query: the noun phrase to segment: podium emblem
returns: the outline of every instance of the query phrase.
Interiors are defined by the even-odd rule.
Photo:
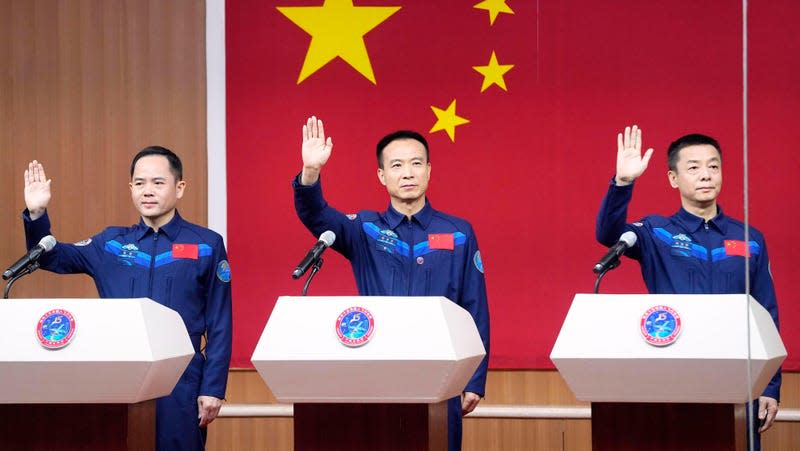
[[[76,323],[71,313],[62,309],[54,309],[47,312],[39,319],[37,327],[37,336],[40,343],[45,348],[54,350],[62,348],[69,344],[73,337],[76,329]]]
[[[343,344],[350,347],[357,347],[362,345],[369,341],[374,331],[374,319],[372,314],[365,308],[354,306],[346,309],[337,318],[335,327],[338,339]]]
[[[659,305],[649,308],[643,315],[641,319],[640,328],[643,338],[650,344],[656,346],[666,346],[675,342],[681,331],[681,319],[679,314],[669,306]]]

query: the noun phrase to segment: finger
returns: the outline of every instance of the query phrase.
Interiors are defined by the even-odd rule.
[[[620,153],[624,151],[623,137],[623,133],[618,133],[617,139],[618,151]]]
[[[645,153],[642,159],[642,167],[646,168],[648,165],[651,157],[654,151],[654,149],[653,148],[649,148]]]
[[[317,120],[318,133],[318,137],[324,141],[325,141],[324,125],[323,124],[322,120]]]
[[[316,117],[312,115],[311,122],[311,133],[310,135],[312,139],[318,137],[318,121]]]
[[[331,151],[333,146],[331,137],[328,137],[326,142],[326,146],[330,152]]]
[[[624,135],[624,139],[623,144],[625,148],[626,148],[630,147],[631,131],[631,126],[630,128],[629,126],[625,128]]]
[[[306,124],[303,128],[304,134],[304,139],[310,139],[313,137],[311,136],[313,125],[313,117],[309,117]]]
[[[39,181],[45,182],[47,179],[44,169],[43,165],[40,162],[37,166],[40,177]]]
[[[641,145],[642,141],[641,136],[642,134],[641,129],[636,129],[635,132],[635,147],[638,152],[642,151],[641,150]]]

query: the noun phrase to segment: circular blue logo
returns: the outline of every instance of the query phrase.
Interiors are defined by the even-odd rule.
[[[681,331],[682,325],[680,315],[673,308],[663,305],[652,307],[645,312],[641,318],[640,327],[642,335],[648,343],[657,346],[665,346],[674,343]]]
[[[365,308],[354,306],[343,311],[336,320],[336,331],[339,341],[346,346],[356,347],[364,344],[369,341],[374,331],[374,319],[372,314]]]
[[[37,330],[37,337],[41,345],[48,349],[58,349],[64,347],[73,339],[76,328],[76,324],[74,318],[70,312],[62,309],[55,309],[45,313],[38,321]]]
[[[230,266],[226,259],[219,262],[216,270],[216,274],[219,280],[226,283],[230,282],[231,278],[231,271]]]

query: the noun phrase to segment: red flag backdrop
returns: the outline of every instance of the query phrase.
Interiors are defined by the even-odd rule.
[[[592,265],[605,250],[594,241],[594,217],[614,168],[617,132],[633,122],[643,127],[645,146],[656,148],[655,159],[636,187],[631,220],[650,213],[672,214],[679,206],[678,194],[667,185],[665,156],[667,144],[679,135],[696,131],[716,136],[723,146],[725,182],[720,204],[733,216],[743,218],[742,17],[740,2],[663,2],[574,0],[570,1],[489,1],[325,0],[229,0],[226,7],[228,210],[229,253],[234,273],[235,367],[247,367],[253,349],[278,295],[299,295],[302,284],[289,278],[291,270],[314,241],[293,213],[290,181],[301,169],[301,126],[312,113],[323,119],[335,147],[322,175],[328,201],[344,212],[385,208],[389,199],[376,177],[375,142],[389,131],[407,127],[425,133],[431,144],[432,179],[428,197],[436,208],[469,219],[475,227],[485,264],[492,320],[492,368],[551,368],[549,353],[574,293],[593,291]],[[784,368],[799,370],[797,321],[800,315],[792,281],[800,280],[794,224],[798,223],[798,128],[794,123],[798,108],[799,40],[792,26],[800,21],[800,6],[786,0],[754,6],[750,14],[750,192],[750,221],[767,235],[781,311],[783,336],[790,354]],[[348,262],[332,252],[309,294],[343,295],[357,292]],[[603,281],[603,292],[644,292],[637,264],[627,261]],[[602,322],[586,338],[602,332]]]

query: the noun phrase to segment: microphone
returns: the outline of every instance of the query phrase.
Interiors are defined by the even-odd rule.
[[[2,279],[7,280],[16,276],[22,272],[32,264],[38,260],[42,254],[53,249],[56,244],[56,239],[51,235],[47,235],[34,247],[29,250],[26,255],[21,258],[7,269],[3,274]]]
[[[321,256],[325,249],[333,244],[336,238],[335,233],[329,230],[327,230],[321,234],[319,239],[303,259],[292,273],[292,278],[297,279],[307,272],[307,271]]]
[[[624,252],[635,244],[637,240],[637,235],[632,231],[627,231],[621,235],[618,242],[610,247],[608,251],[594,267],[593,271],[598,274],[614,268],[619,265],[619,258]]]

